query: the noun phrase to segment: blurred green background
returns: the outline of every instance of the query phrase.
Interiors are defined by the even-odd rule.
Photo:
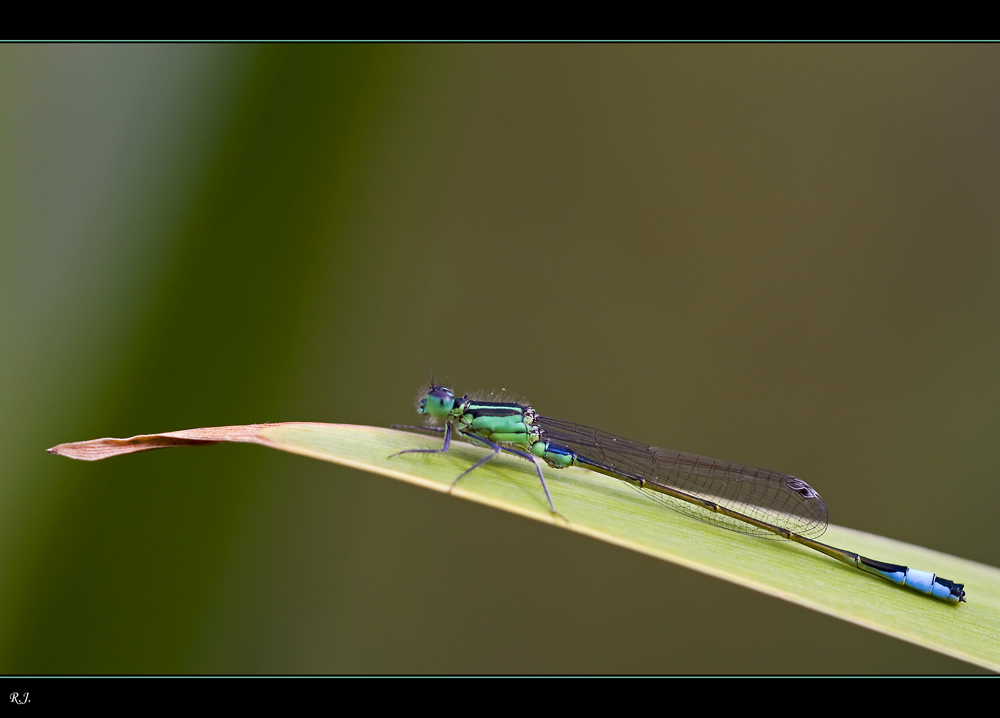
[[[836,522],[997,566],[1000,441],[1000,49],[994,46],[760,45],[36,45],[4,46],[0,56],[0,673],[562,673],[977,672],[968,665],[778,600],[574,534],[381,477],[247,445],[153,452],[88,465],[47,455],[43,449],[61,442],[217,425],[296,420],[384,425],[414,421],[413,396],[432,371],[459,391],[510,388],[544,412],[637,439],[800,475],[824,494]]]

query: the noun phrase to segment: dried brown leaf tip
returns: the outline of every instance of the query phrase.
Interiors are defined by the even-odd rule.
[[[170,447],[208,445],[223,442],[233,442],[267,444],[271,443],[259,435],[259,429],[275,426],[279,424],[250,425],[203,428],[156,434],[139,435],[128,438],[105,438],[87,441],[60,444],[48,449],[48,453],[64,456],[79,460],[94,461],[114,456],[143,451]]]

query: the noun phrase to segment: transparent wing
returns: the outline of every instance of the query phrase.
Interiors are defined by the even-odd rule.
[[[583,458],[611,472],[629,479],[661,484],[690,496],[714,502],[730,510],[793,532],[808,538],[816,538],[824,533],[828,525],[828,509],[822,497],[805,482],[794,476],[674,450],[653,447],[586,426],[541,416],[535,421],[544,431],[546,440],[564,446]],[[698,506],[657,491],[651,486],[640,488],[634,483],[625,482],[649,498],[672,509],[737,532],[765,538],[779,538],[774,534],[752,524],[708,511]]]

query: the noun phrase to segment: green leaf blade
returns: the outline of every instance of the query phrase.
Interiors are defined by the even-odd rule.
[[[925,570],[965,584],[968,604],[952,604],[891,584],[788,541],[764,540],[728,531],[651,502],[624,482],[580,468],[543,470],[558,516],[551,515],[532,463],[504,454],[471,473],[452,489],[453,479],[489,452],[485,449],[457,440],[446,453],[394,454],[407,449],[440,449],[442,438],[376,427],[313,423],[288,423],[190,430],[128,439],[107,439],[56,446],[49,452],[90,460],[147,449],[230,441],[254,443],[375,473],[487,505],[582,534],[711,575],[995,671],[1000,672],[1000,569],[875,535],[831,525],[823,538],[824,542],[879,560]],[[680,597],[681,601],[697,601],[698,596]]]

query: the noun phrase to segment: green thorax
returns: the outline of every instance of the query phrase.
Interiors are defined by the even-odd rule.
[[[537,415],[532,407],[514,402],[488,402],[471,399],[466,395],[457,399],[449,388],[432,385],[421,401],[418,410],[452,425],[454,429],[464,434],[474,434],[495,443],[529,449],[541,438],[542,432],[535,424]]]

